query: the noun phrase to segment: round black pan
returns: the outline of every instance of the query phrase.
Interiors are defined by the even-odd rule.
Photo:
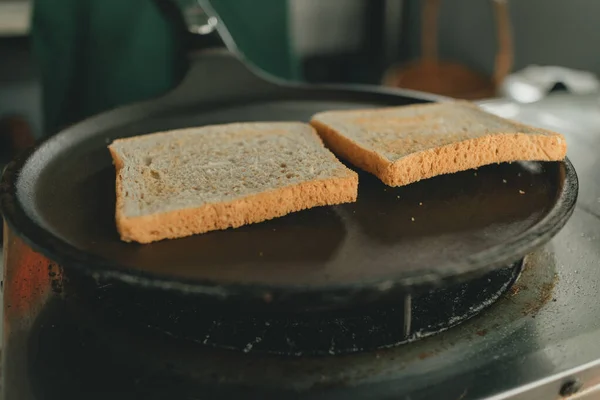
[[[274,83],[258,77],[228,52],[204,52],[198,56],[187,78],[177,90],[160,99],[118,109],[90,119],[66,129],[9,165],[3,177],[1,202],[6,222],[36,250],[66,267],[88,272],[98,280],[109,280],[192,294],[201,299],[255,307],[279,305],[285,309],[329,309],[393,298],[421,287],[441,286],[445,281],[466,279],[510,264],[550,239],[563,225],[573,211],[578,191],[577,177],[570,162],[501,164],[431,179],[400,188],[389,188],[367,173],[360,173],[359,196],[357,203],[309,210],[259,224],[145,245],[120,242],[114,223],[115,173],[107,147],[113,139],[170,129],[238,121],[308,121],[314,113],[325,110],[401,105],[431,100],[427,96],[408,92],[332,88],[318,89]]]

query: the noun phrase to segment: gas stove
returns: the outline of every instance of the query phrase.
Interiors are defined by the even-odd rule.
[[[521,105],[502,100],[482,102],[482,107],[500,115],[565,133],[569,146],[569,156],[578,173],[581,187],[578,205],[571,219],[551,243],[501,271],[505,274],[481,278],[490,282],[473,282],[447,289],[432,301],[427,296],[399,301],[387,310],[365,311],[365,317],[330,318],[320,322],[290,319],[273,321],[259,316],[247,316],[245,322],[203,319],[207,324],[194,326],[195,317],[174,311],[172,330],[151,325],[152,316],[134,307],[136,299],[131,297],[131,307],[107,307],[108,300],[122,296],[122,305],[127,304],[128,293],[109,292],[115,288],[101,288],[107,296],[70,296],[68,282],[62,287],[54,265],[40,263],[33,255],[27,271],[4,271],[4,284],[12,286],[10,302],[4,291],[3,390],[5,399],[164,399],[244,398],[391,399],[497,399],[598,398],[600,389],[600,319],[600,306],[596,299],[600,269],[600,178],[596,175],[600,146],[600,105],[596,96],[553,95],[537,103]],[[304,323],[315,336],[332,332],[316,352],[298,351],[290,356],[290,348],[302,348],[297,331]],[[264,327],[279,324],[284,342],[267,341]],[[481,296],[467,294],[488,284],[496,288]],[[18,291],[18,287],[40,286],[40,293]],[[445,299],[462,303],[447,310]],[[383,338],[376,346],[366,339],[375,337]],[[229,337],[217,333],[226,324]],[[169,337],[173,329],[180,329],[176,337]],[[222,349],[233,343],[236,350]],[[364,331],[362,342],[355,337]],[[348,345],[335,344],[338,339]]]

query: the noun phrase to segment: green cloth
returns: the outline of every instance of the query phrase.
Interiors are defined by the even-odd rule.
[[[241,52],[253,63],[262,69],[276,76],[288,79],[299,79],[299,63],[291,45],[291,35],[289,29],[289,17],[288,1],[282,0],[212,0],[211,4],[228,29]]]
[[[182,33],[161,12],[153,0],[34,0],[32,27],[33,49],[40,69],[43,91],[43,103],[45,134],[51,134],[63,127],[89,116],[124,104],[151,98],[165,93],[179,82],[186,70],[186,51]],[[298,64],[291,49],[288,25],[288,6],[286,0],[212,0],[211,4],[230,31],[240,50],[250,61],[271,74],[288,79],[297,79]]]

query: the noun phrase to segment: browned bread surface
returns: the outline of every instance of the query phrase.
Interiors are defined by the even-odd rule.
[[[311,123],[317,130],[328,147],[338,155],[353,164],[377,176],[388,186],[401,186],[434,176],[476,168],[488,164],[523,160],[534,161],[556,161],[565,159],[567,147],[563,136],[554,132],[525,125],[490,114],[470,102],[458,101],[367,110],[333,111],[320,113],[313,116]]]
[[[176,238],[263,221],[308,208],[356,201],[358,186],[358,175],[347,168],[326,148],[311,126],[299,123],[239,123],[178,130],[113,141],[109,147],[116,169],[116,224],[122,240],[147,243],[167,238]]]

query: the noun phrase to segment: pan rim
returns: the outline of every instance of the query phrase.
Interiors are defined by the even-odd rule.
[[[553,207],[534,224],[509,241],[497,244],[465,258],[462,262],[451,261],[426,273],[411,275],[376,278],[370,281],[334,283],[330,282],[325,285],[298,285],[225,282],[203,279],[186,278],[164,274],[158,274],[137,268],[121,266],[111,260],[81,250],[41,226],[26,212],[19,199],[17,188],[21,172],[31,158],[44,146],[55,140],[58,141],[72,129],[98,118],[107,118],[112,114],[137,105],[132,105],[106,112],[82,121],[43,141],[31,149],[19,155],[5,166],[0,184],[0,209],[4,220],[10,229],[35,251],[64,267],[77,269],[98,278],[113,279],[140,286],[177,290],[182,292],[203,294],[225,298],[250,291],[254,293],[273,293],[283,290],[287,293],[318,293],[324,291],[329,293],[381,289],[389,290],[398,287],[410,288],[414,286],[433,285],[442,280],[461,279],[505,266],[523,257],[536,248],[548,242],[566,223],[574,211],[577,200],[579,186],[576,171],[568,158],[561,162],[564,166],[564,178]]]

